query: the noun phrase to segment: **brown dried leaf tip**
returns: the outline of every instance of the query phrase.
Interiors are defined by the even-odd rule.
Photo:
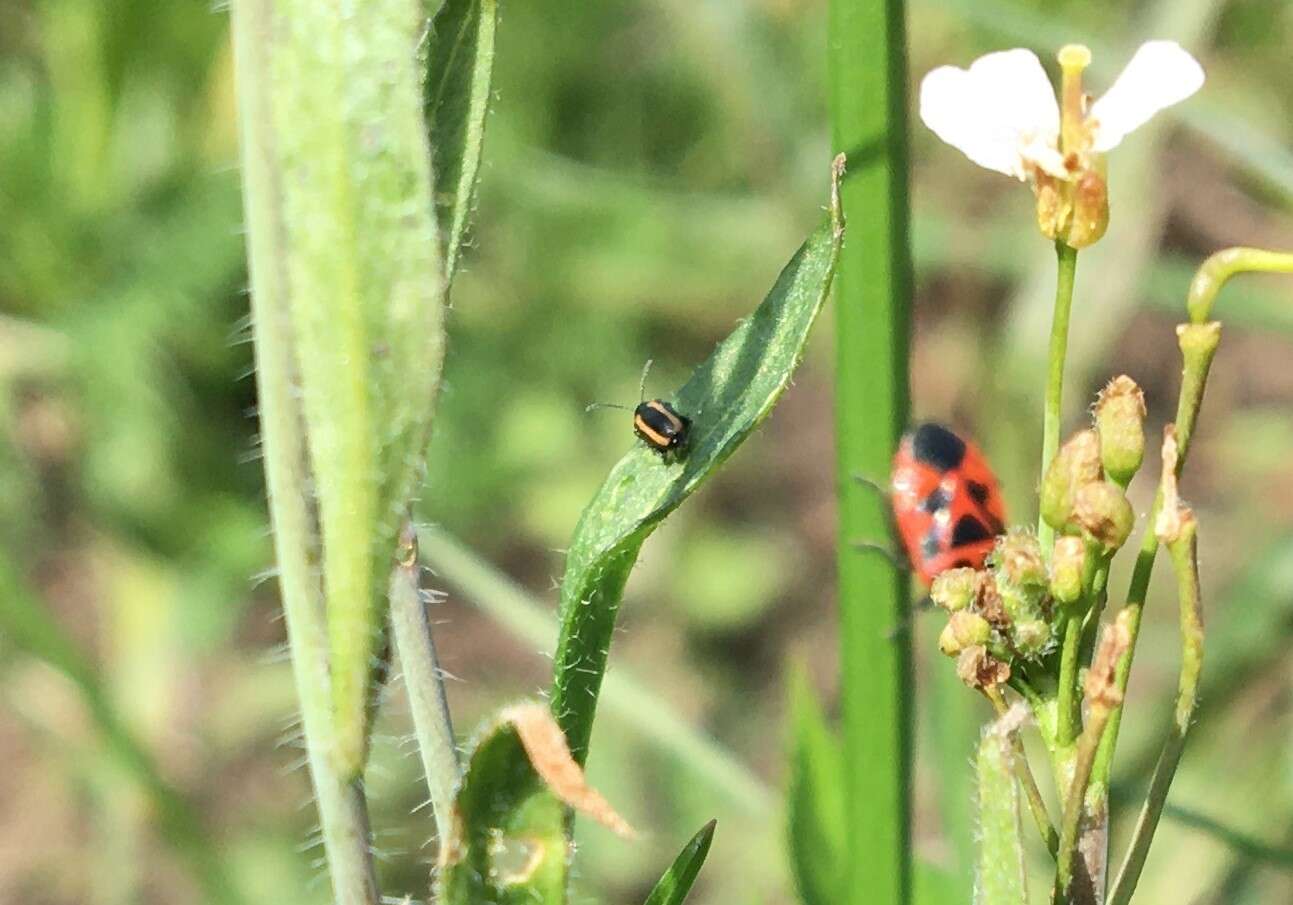
[[[1086,676],[1084,689],[1087,703],[1090,707],[1111,710],[1122,702],[1122,694],[1117,687],[1116,674],[1117,664],[1131,644],[1130,611],[1121,611],[1115,621],[1104,628],[1095,654]]]
[[[527,703],[506,708],[500,715],[501,720],[513,725],[535,771],[554,795],[568,805],[598,821],[622,837],[635,838],[637,834],[632,828],[586,780],[583,770],[573,759],[564,734],[546,706],[538,703]]]
[[[1162,503],[1154,528],[1157,536],[1164,544],[1169,544],[1180,536],[1185,520],[1194,518],[1191,512],[1181,504],[1176,473],[1179,459],[1179,449],[1175,426],[1169,423],[1164,429],[1164,438],[1162,448],[1162,474],[1161,483]]]

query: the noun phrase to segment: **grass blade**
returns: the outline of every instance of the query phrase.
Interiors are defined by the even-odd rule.
[[[794,730],[790,786],[788,794],[788,846],[792,870],[801,901],[808,905],[829,905],[841,901],[845,879],[839,867],[847,860],[845,812],[842,794],[844,767],[839,743],[830,730],[804,674],[800,671],[791,680],[791,708]]]
[[[425,114],[432,147],[436,209],[447,281],[454,275],[472,206],[482,151],[485,120],[490,96],[497,11],[496,0],[447,0],[433,18],[429,40],[425,86]]]
[[[644,905],[681,905],[691,888],[707,856],[711,844],[717,821],[711,820],[697,832],[680,853],[646,899]]]
[[[640,444],[619,461],[582,515],[567,558],[560,608],[561,632],[556,653],[552,706],[579,764],[586,759],[594,714],[625,581],[645,538],[726,459],[767,415],[788,384],[801,357],[809,333],[829,291],[844,230],[834,190],[831,220],[812,235],[785,268],[767,298],[717,349],[670,401],[693,422],[687,455],[667,462]],[[834,185],[842,168],[837,160]]]
[[[908,419],[908,310],[913,277],[909,235],[905,13],[903,0],[831,0],[829,24],[829,55],[834,148],[849,154],[851,170],[842,190],[844,207],[855,217],[850,239],[841,256],[836,302],[837,346],[836,405],[839,512],[839,585],[841,676],[847,839],[850,852],[845,901],[905,904],[911,895],[910,793],[913,682],[909,633],[902,629],[910,617],[908,581],[889,558],[854,548],[858,541],[888,546],[887,500],[855,479],[882,481],[888,473],[890,458]]]

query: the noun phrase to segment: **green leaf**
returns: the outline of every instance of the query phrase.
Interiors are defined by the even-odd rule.
[[[553,711],[565,731],[576,760],[583,764],[623,588],[643,542],[669,513],[682,503],[740,444],[767,415],[788,384],[801,356],[810,331],[829,291],[844,231],[835,189],[830,220],[817,230],[793,257],[762,304],[725,339],[669,402],[692,422],[686,454],[665,459],[638,443],[614,468],[581,517],[568,553],[560,606],[561,631],[555,661]],[[837,163],[834,186],[843,167]]]
[[[707,856],[711,844],[717,821],[712,819],[700,829],[686,845],[646,899],[644,905],[680,905],[688,894]]]
[[[506,707],[480,732],[454,801],[452,832],[441,847],[436,901],[450,905],[557,905],[564,902],[572,847],[565,834],[567,806],[586,812],[624,837],[632,836],[632,830],[585,781],[582,772],[574,762],[560,729],[546,706],[534,702]]]
[[[485,122],[490,95],[497,10],[496,0],[446,0],[432,19],[425,80],[425,113],[432,149],[436,216],[439,222],[446,281],[451,281],[457,266],[479,171]]]
[[[801,900],[808,905],[831,905],[842,901],[844,875],[841,868],[846,858],[845,817],[843,791],[843,766],[841,746],[828,727],[812,690],[802,670],[797,670],[791,678],[791,711],[794,729],[790,784],[788,794],[788,845],[792,871]]]
[[[258,114],[244,113],[244,149],[258,364],[263,386],[279,382],[287,392],[260,407],[281,566],[285,575],[303,563],[310,596],[323,594],[335,739],[327,752],[343,781],[359,777],[366,755],[372,665],[380,648],[388,572],[397,532],[422,472],[443,351],[443,278],[432,198],[431,169],[423,116],[422,73],[415,63],[420,5],[406,0],[376,0],[356,5],[349,17],[297,0],[284,4],[245,3],[247,36],[239,53],[240,86]],[[303,536],[283,527],[286,514],[275,500],[286,495],[285,505],[308,507]],[[297,620],[291,631],[294,647],[305,636]],[[310,471],[284,483],[287,469]],[[287,438],[303,429],[303,450],[292,449],[300,438]],[[284,581],[298,597],[297,574]],[[318,683],[318,663],[307,668]],[[301,612],[315,605],[298,600]]]
[[[1009,713],[985,728],[982,734],[977,759],[978,801],[980,824],[979,859],[974,898],[975,905],[1027,905],[1025,864],[1020,815],[1019,793],[1012,766],[1013,754],[1009,740],[1010,728],[1003,724],[1016,718]]]

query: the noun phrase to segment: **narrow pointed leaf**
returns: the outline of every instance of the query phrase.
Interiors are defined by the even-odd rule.
[[[707,856],[711,844],[717,821],[711,820],[697,832],[679,854],[671,866],[661,878],[645,901],[644,905],[681,905],[691,888]]]
[[[439,225],[447,281],[453,279],[473,202],[482,151],[485,121],[490,97],[497,12],[496,0],[446,0],[433,18],[429,40],[425,86],[426,119],[431,143],[435,190],[435,209]]]
[[[841,746],[828,727],[812,690],[801,672],[793,678],[791,685],[791,709],[794,731],[788,804],[788,844],[792,871],[801,901],[808,905],[832,905],[843,900],[844,875],[840,867],[846,856],[845,821],[843,790],[844,779]]]
[[[624,585],[644,541],[663,520],[727,459],[769,412],[791,380],[812,327],[829,291],[844,231],[837,201],[833,202],[831,219],[811,235],[785,268],[768,296],[719,346],[668,401],[692,422],[687,453],[667,459],[638,443],[613,469],[582,515],[568,553],[560,606],[561,629],[555,664],[553,711],[566,733],[577,761],[584,763],[597,700]],[[837,163],[834,186],[842,169]]]

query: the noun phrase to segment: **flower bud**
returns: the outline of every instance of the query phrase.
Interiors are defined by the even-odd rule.
[[[1146,412],[1143,392],[1130,377],[1123,375],[1113,379],[1099,394],[1095,410],[1095,422],[1100,442],[1101,460],[1107,476],[1121,486],[1126,486],[1142,464],[1145,447],[1144,423]]]
[[[1015,531],[1003,536],[993,554],[998,574],[1008,583],[1015,586],[1044,586],[1047,582],[1046,568],[1041,551],[1040,543],[1036,535],[1021,531]]]
[[[1064,536],[1056,539],[1051,559],[1051,570],[1050,589],[1053,596],[1057,601],[1067,604],[1076,602],[1081,596],[1083,591],[1086,565],[1086,543],[1083,538],[1075,536]]]
[[[1125,543],[1134,525],[1135,517],[1132,507],[1122,490],[1112,483],[1100,481],[1085,485],[1078,491],[1075,502],[1074,518],[1078,525],[1108,553],[1114,552]]]
[[[943,571],[934,578],[929,592],[931,600],[938,606],[952,613],[967,608],[974,602],[977,592],[979,572],[970,568],[956,568]]]
[[[1013,625],[1010,634],[1011,639],[1016,650],[1025,657],[1031,659],[1038,659],[1050,649],[1053,637],[1053,633],[1050,625],[1041,619],[1031,619],[1017,622]]]
[[[956,668],[958,677],[966,684],[974,688],[985,688],[999,685],[1009,680],[1011,670],[1008,664],[991,656],[984,646],[974,646],[965,649],[959,655]]]
[[[953,612],[939,639],[940,651],[949,656],[955,656],[968,647],[987,644],[991,636],[991,627],[985,618],[967,610]]]
[[[1101,481],[1100,445],[1098,437],[1094,430],[1084,430],[1074,435],[1061,447],[1044,476],[1040,493],[1040,508],[1043,519],[1057,531],[1063,531],[1073,519],[1077,490],[1085,485]]]
[[[1082,173],[1072,191],[1071,220],[1066,240],[1067,244],[1075,250],[1091,246],[1105,234],[1109,220],[1109,210],[1106,179],[1100,172],[1092,169]]]

